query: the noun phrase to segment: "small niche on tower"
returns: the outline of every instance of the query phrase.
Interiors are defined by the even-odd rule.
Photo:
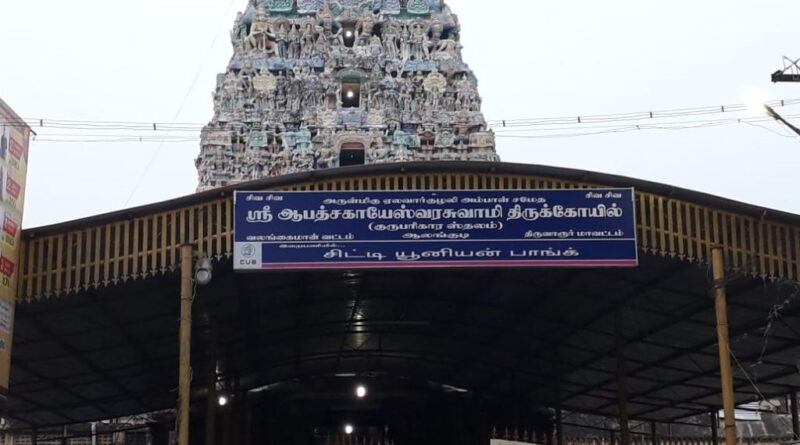
[[[360,108],[361,88],[360,83],[348,82],[343,82],[341,90],[341,98],[342,108]]]
[[[342,42],[345,47],[350,48],[355,47],[356,37],[356,33],[355,24],[349,23],[342,25],[341,34]]]
[[[340,151],[339,164],[341,167],[358,165],[365,165],[365,149],[363,144],[357,143],[346,143],[342,145]]]

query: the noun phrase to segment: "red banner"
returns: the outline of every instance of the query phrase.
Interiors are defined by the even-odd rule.
[[[3,226],[3,230],[8,234],[13,237],[15,237],[19,228],[19,224],[14,221],[8,216],[6,215],[4,219]]]
[[[0,274],[4,275],[9,277],[13,275],[16,269],[15,263],[7,257],[3,256],[0,259]]]
[[[20,185],[10,177],[8,177],[7,182],[6,189],[7,193],[15,199],[18,199],[21,191],[21,185]]]
[[[17,160],[21,159],[24,153],[24,149],[22,145],[18,142],[17,141],[12,139],[9,146],[9,151]]]

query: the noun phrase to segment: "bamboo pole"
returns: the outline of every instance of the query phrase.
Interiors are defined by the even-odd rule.
[[[179,390],[177,432],[177,445],[189,445],[189,421],[191,373],[190,360],[191,348],[192,298],[193,246],[185,244],[181,246],[181,278],[180,301],[179,358]]]
[[[722,245],[714,245],[712,249],[713,295],[714,295],[717,324],[718,350],[719,355],[724,417],[724,432],[726,445],[736,445],[735,407],[732,374],[730,357],[726,294],[724,253]]]

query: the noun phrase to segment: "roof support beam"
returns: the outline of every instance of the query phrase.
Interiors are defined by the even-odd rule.
[[[651,336],[658,332],[668,329],[674,326],[682,317],[686,317],[700,310],[712,307],[712,302],[705,300],[676,315],[673,319],[658,325],[648,330],[636,337],[627,340],[625,344],[633,344]],[[604,387],[613,383],[613,379],[608,379],[583,391],[577,392],[567,396],[568,399],[574,397],[584,394],[592,390]],[[664,363],[679,357],[687,352],[684,350],[679,350],[658,359],[658,363]],[[580,369],[595,361],[599,360],[606,356],[613,354],[613,351],[604,351],[593,358],[577,366],[576,369]],[[701,350],[716,344],[716,338],[705,341],[691,348],[693,350]],[[632,376],[649,368],[649,364],[641,366],[634,370],[630,371],[629,375]],[[761,325],[764,321],[760,320],[758,322],[747,326],[741,333],[748,332],[754,328]],[[738,295],[742,293],[750,287],[758,286],[758,283],[752,283],[731,296]],[[694,377],[682,380],[687,381]]]
[[[761,376],[759,379],[762,384],[769,384],[779,386],[786,386],[771,382],[791,375],[796,375],[798,371],[795,366],[787,366],[785,370],[771,375]],[[689,402],[718,394],[719,390],[698,395],[688,399],[684,399],[676,400],[676,403],[682,403]],[[766,352],[767,355],[777,353],[796,348],[796,344],[785,345],[778,348],[774,348]],[[692,378],[711,376],[717,374],[718,368],[713,368],[698,374]],[[738,383],[734,385],[734,389],[737,390],[751,385],[750,381],[746,379],[740,379]],[[686,379],[682,379],[677,381],[665,382],[661,389],[665,387],[676,385],[681,385]],[[742,363],[757,359],[758,355],[741,358]],[[768,393],[764,392],[765,396],[778,396],[782,394]],[[638,395],[644,396],[657,390],[652,390]],[[648,414],[654,410],[647,410],[638,414]]]
[[[89,399],[62,384],[59,379],[51,379],[36,371],[21,361],[18,361],[13,365],[22,369],[27,373],[42,381],[50,381],[53,387],[77,399],[85,406],[89,406],[96,409],[99,413],[107,413],[107,409],[103,407],[95,401]],[[69,416],[59,412],[57,408],[48,407],[48,411],[54,412],[58,416],[71,421],[75,420]],[[29,398],[24,399],[19,396],[15,395],[13,396],[16,397],[40,407],[44,405]],[[32,424],[36,424],[36,422],[29,422]],[[21,413],[16,413],[23,417]]]
[[[574,329],[562,337],[564,339],[573,336],[592,323],[597,320],[612,314],[616,311],[619,306],[631,300],[645,295],[649,286],[657,284],[666,280],[684,269],[685,264],[678,264],[671,267],[664,273],[645,281],[638,283],[618,300],[610,305],[598,314],[597,312],[589,319],[585,320],[577,325]],[[574,372],[582,367],[603,357],[609,356],[614,354],[613,347],[611,351],[604,351],[592,359],[565,372],[567,374]],[[625,282],[626,286],[630,283]],[[568,399],[573,396],[567,396]]]
[[[62,337],[55,334],[37,318],[31,316],[30,322],[35,325],[38,330],[43,333],[45,337],[60,345],[61,348],[66,351],[76,360],[82,364],[85,368],[101,377],[102,380],[109,382],[119,390],[121,394],[125,394],[140,405],[142,410],[148,410],[150,407],[142,400],[137,398],[130,393],[129,390],[116,379],[112,377],[103,369],[102,369],[82,355],[80,351],[72,345],[64,341]]]
[[[689,377],[665,382],[660,386],[636,395],[637,396],[645,396],[663,389],[670,386],[681,385],[695,378],[711,376],[718,374],[719,369],[716,366]],[[744,362],[758,359],[761,355],[766,356],[780,353],[798,347],[793,342],[779,347],[769,348],[760,353],[739,359]],[[757,320],[742,327],[735,330],[737,335],[745,333],[762,326],[764,320]],[[716,337],[697,345],[694,349],[701,349],[711,347],[716,344]],[[761,383],[768,383],[775,378],[761,376]],[[692,400],[716,394],[718,391],[713,392],[692,398]],[[742,379],[743,381],[734,387],[738,388],[749,383],[746,379]],[[680,355],[680,352],[664,359],[670,360]],[[790,374],[798,373],[796,367],[791,366],[792,371]],[[796,308],[793,312],[800,311],[800,308]],[[771,383],[781,386],[786,386],[776,383]],[[781,372],[779,375],[784,376]]]

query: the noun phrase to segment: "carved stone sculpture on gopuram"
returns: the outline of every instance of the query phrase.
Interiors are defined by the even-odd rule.
[[[200,191],[266,177],[360,164],[439,160],[497,161],[494,133],[489,129],[483,115],[475,76],[462,60],[458,18],[442,0],[251,0],[246,10],[238,15],[230,37],[235,51],[226,72],[218,76],[213,119],[202,131],[201,152],[196,161]]]

